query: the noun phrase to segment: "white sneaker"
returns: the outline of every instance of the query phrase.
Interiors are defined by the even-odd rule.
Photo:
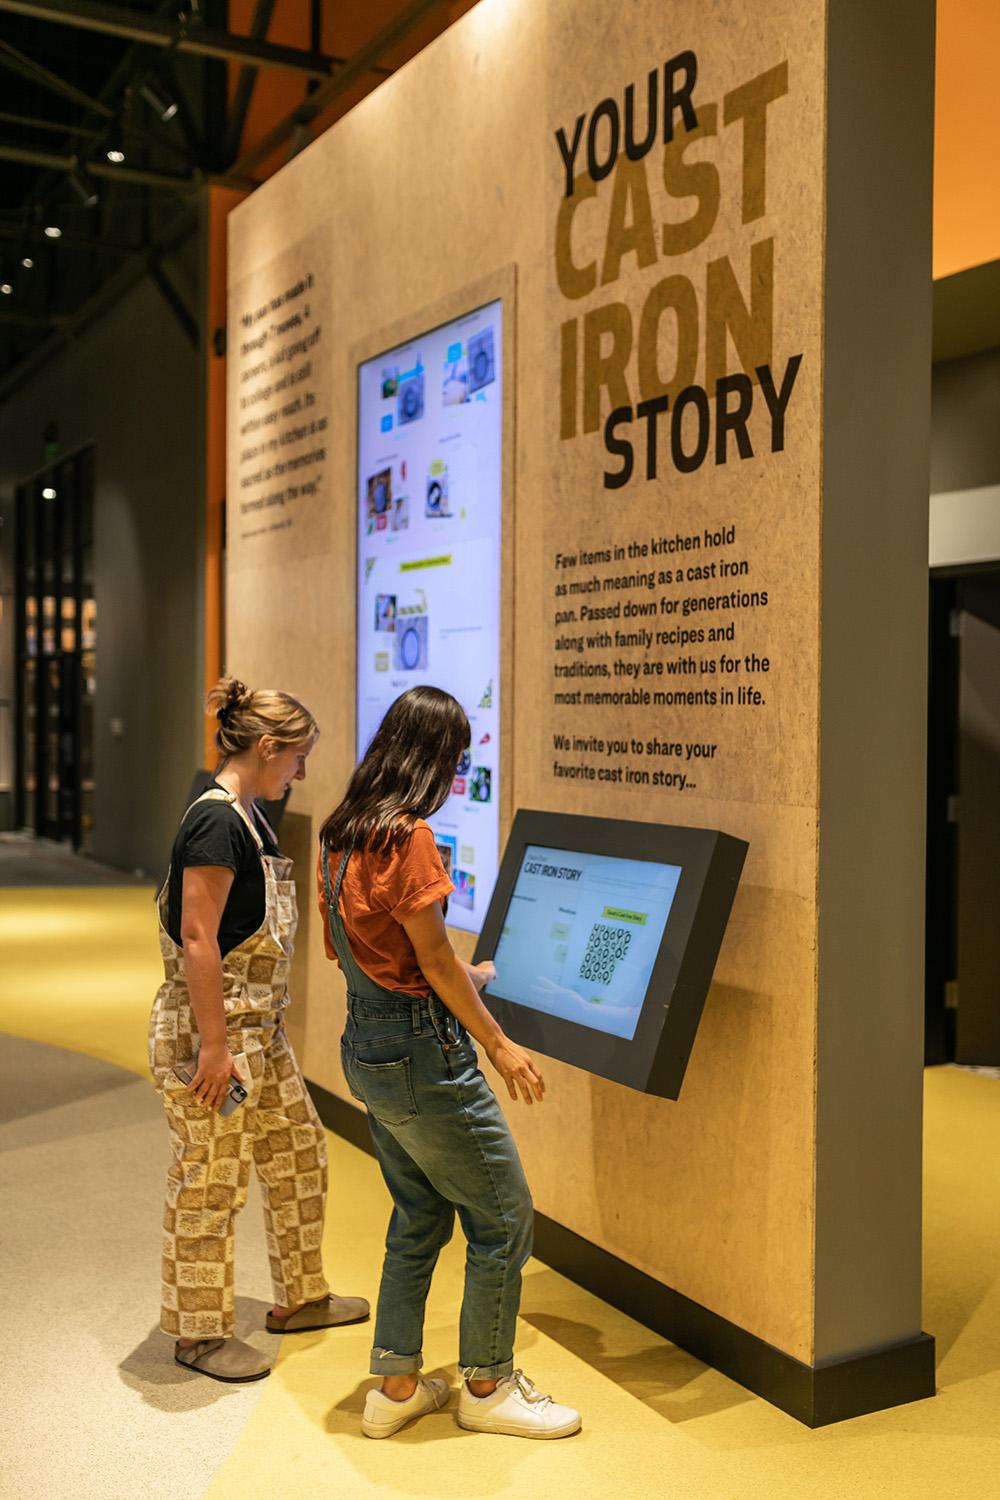
[[[399,1431],[407,1422],[428,1412],[442,1408],[447,1403],[449,1392],[448,1382],[439,1378],[425,1378],[420,1375],[414,1394],[402,1402],[387,1397],[378,1386],[368,1392],[362,1423],[362,1433],[372,1438],[385,1438]]]
[[[465,1429],[540,1439],[554,1439],[575,1433],[581,1426],[581,1416],[576,1410],[556,1403],[551,1396],[539,1392],[521,1370],[516,1369],[499,1382],[493,1394],[480,1398],[474,1397],[464,1381],[461,1389],[457,1418],[458,1424]]]

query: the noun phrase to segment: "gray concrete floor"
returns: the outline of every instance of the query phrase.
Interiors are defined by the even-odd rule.
[[[0,832],[0,886],[124,885],[149,883],[149,877],[106,866],[73,851],[70,845],[36,837],[26,833]]]
[[[193,1500],[205,1492],[257,1404],[266,1382],[231,1387],[183,1370],[173,1362],[173,1342],[158,1330],[159,1252],[164,1176],[170,1152],[160,1102],[151,1085],[108,1063],[38,1043],[0,1034],[0,1251],[4,1267],[0,1303],[6,1357],[0,1365],[0,1410],[3,1414],[2,1492],[6,1500]],[[271,1293],[259,1197],[254,1182],[237,1237],[237,1334],[274,1355],[280,1342],[263,1329]]]

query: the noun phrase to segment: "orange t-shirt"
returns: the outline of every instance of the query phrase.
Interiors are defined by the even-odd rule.
[[[375,855],[365,850],[352,852],[341,887],[339,907],[353,957],[368,976],[389,990],[425,996],[431,993],[402,924],[408,918],[451,893],[455,887],[446,874],[435,844],[433,832],[425,821],[417,820],[409,840],[394,853]],[[321,853],[318,865],[319,904],[324,926],[324,941],[327,958],[337,959],[328,926]],[[335,885],[343,853],[332,852],[328,863],[332,889]]]

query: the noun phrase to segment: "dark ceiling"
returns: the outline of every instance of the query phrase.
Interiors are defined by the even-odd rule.
[[[0,400],[36,365],[140,275],[152,274],[193,340],[199,331],[189,299],[168,270],[169,251],[196,228],[205,184],[219,182],[246,189],[256,186],[266,159],[288,143],[287,156],[308,142],[314,118],[366,80],[369,88],[387,75],[403,44],[433,18],[447,25],[447,0],[398,0],[381,8],[381,27],[349,57],[331,57],[320,52],[324,0],[294,0],[311,20],[312,50],[276,46],[267,40],[277,0],[256,0],[249,37],[229,32],[227,0],[60,0],[0,0]],[[239,156],[244,125],[259,71],[274,67],[301,80],[300,105],[252,149]],[[229,101],[229,64],[239,67]]]

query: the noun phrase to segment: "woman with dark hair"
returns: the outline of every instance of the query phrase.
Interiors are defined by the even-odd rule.
[[[425,1302],[439,1252],[451,1237],[456,1211],[468,1244],[460,1327],[458,1423],[465,1429],[555,1439],[579,1430],[580,1414],[542,1394],[512,1363],[522,1268],[532,1249],[532,1204],[517,1152],[501,1110],[477,1063],[476,1039],[516,1100],[542,1101],[545,1083],[532,1057],[505,1035],[478,995],[494,972],[492,964],[466,965],[452,950],[444,923],[445,900],[454,887],[444,871],[427,818],[444,805],[471,732],[466,715],[453,697],[437,688],[420,685],[403,694],[389,709],[339,803],[321,829],[319,881],[327,955],[338,961],[347,978],[348,1012],[341,1058],[350,1093],[366,1106],[377,1158],[394,1203],[387,1237],[370,1370],[383,1381],[368,1393],[361,1429],[372,1438],[388,1437],[410,1420],[447,1404],[448,1383],[419,1374]]]
[[[282,1020],[297,912],[291,869],[255,799],[276,800],[305,775],[305,763],[319,732],[306,706],[287,693],[250,689],[228,676],[209,693],[208,706],[218,721],[215,741],[221,760],[212,786],[187,810],[175,839],[167,880],[159,896],[160,938],[166,978],[154,1001],[149,1042],[151,1071],[166,1108],[174,1160],[169,1168],[164,1223],[162,1329],[176,1338],[175,1360],[189,1369],[224,1382],[256,1380],[269,1372],[271,1360],[234,1335],[233,1235],[236,1215],[245,1203],[252,1162],[261,1185],[275,1302],[265,1326],[278,1334],[364,1320],[370,1310],[366,1300],[330,1294],[323,1272],[321,1250],[327,1177],[325,1134],[303,1081]]]

